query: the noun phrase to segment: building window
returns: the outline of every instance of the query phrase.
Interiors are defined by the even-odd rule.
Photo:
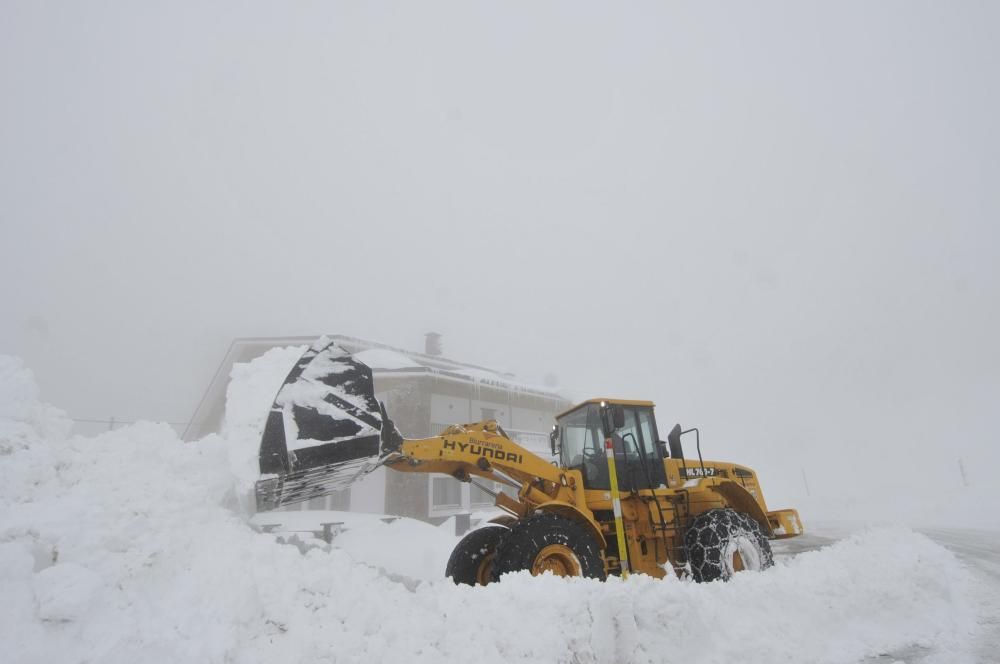
[[[430,506],[429,516],[436,517],[449,516],[477,510],[488,509],[495,505],[495,496],[493,492],[498,492],[502,490],[501,484],[488,481],[481,478],[475,478],[474,482],[460,482],[449,476],[436,475],[429,479]],[[481,484],[485,489],[480,488],[476,485]]]
[[[326,497],[326,503],[325,508],[329,510],[348,511],[350,510],[351,497],[351,489],[342,489],[331,494]]]
[[[482,489],[473,482],[470,489],[470,502],[473,507],[478,507],[493,506],[495,503],[495,496]],[[499,484],[478,479],[477,481],[495,492],[499,492]]]
[[[322,496],[315,497],[294,506],[294,509],[305,511],[320,510],[350,511],[350,489],[344,489]]]
[[[433,477],[431,481],[432,483],[432,509],[437,509],[460,508],[462,505],[462,490],[461,483],[450,477]]]
[[[544,458],[552,458],[548,434],[509,429],[505,431],[513,440],[530,451]]]
[[[496,409],[490,408],[481,408],[482,420],[496,420]]]
[[[299,504],[298,509],[302,511],[321,510],[325,509],[325,497],[315,497],[303,502]]]

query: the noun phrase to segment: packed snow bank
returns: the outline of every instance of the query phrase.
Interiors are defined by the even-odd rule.
[[[38,389],[31,371],[23,366],[20,359],[0,354],[0,455],[9,454],[16,448],[22,448],[34,443],[41,439],[61,439],[66,437],[73,424],[66,416],[64,412],[40,401],[38,397]]]
[[[397,661],[658,662],[667,658],[690,662],[775,661],[849,662],[914,644],[931,645],[944,661],[961,661],[961,642],[973,625],[967,575],[949,552],[922,536],[901,528],[866,531],[821,551],[802,554],[764,573],[739,575],[733,582],[702,585],[634,576],[626,582],[512,575],[486,588],[456,587],[446,580],[413,581],[433,569],[443,570],[446,556],[438,530],[398,523],[345,534],[340,547],[278,545],[275,536],[255,532],[232,507],[231,441],[217,436],[192,444],[181,443],[169,426],[143,423],[90,438],[61,439],[58,413],[37,403],[31,382],[15,363],[4,362],[0,392],[21,406],[3,411],[0,470],[0,636],[6,661],[23,662],[316,662]]]
[[[233,365],[230,376],[222,434],[228,447],[230,465],[235,478],[237,495],[246,496],[251,492],[258,475],[258,453],[261,435],[267,417],[278,391],[289,373],[306,349],[306,345],[273,348],[248,363],[237,363]]]
[[[450,519],[439,526],[408,518],[363,513],[328,510],[307,510],[260,513],[251,518],[251,523],[262,528],[271,526],[279,536],[296,536],[301,540],[318,537],[314,533],[322,532],[323,524],[340,524],[333,546],[345,551],[355,560],[381,569],[391,574],[414,580],[440,580],[447,560],[460,538],[456,537],[454,521]],[[406,546],[410,542],[420,542],[418,547]]]

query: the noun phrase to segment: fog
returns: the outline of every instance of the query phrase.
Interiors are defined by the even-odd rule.
[[[705,457],[734,459],[758,469],[775,508],[851,492],[845,511],[879,514],[930,491],[989,487],[996,466],[1000,401],[1000,148],[999,5],[988,3],[527,4],[437,3],[47,3],[0,2],[0,352],[18,355],[36,371],[45,398],[79,418],[187,422],[233,337],[340,333],[419,350],[425,331],[441,332],[446,356],[510,371],[535,382],[552,373],[570,397],[611,396],[653,399],[663,430],[676,421],[701,428]]]

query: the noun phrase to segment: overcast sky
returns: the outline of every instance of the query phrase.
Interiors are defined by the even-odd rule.
[[[673,3],[21,2],[0,0],[0,352],[18,355],[37,371],[44,397],[79,417],[186,421],[233,337],[342,333],[419,350],[424,331],[439,331],[449,357],[513,371],[531,381],[553,372],[573,394],[654,398],[663,430],[676,420],[703,428],[706,451],[771,471],[764,484],[792,495],[808,466],[819,490],[863,465],[923,478],[940,470],[944,482],[957,483],[956,456],[976,471],[1000,462],[1000,270],[1000,3]]]

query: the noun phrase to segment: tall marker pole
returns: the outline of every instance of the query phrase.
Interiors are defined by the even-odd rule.
[[[619,488],[614,456],[613,442],[611,437],[607,437],[605,443],[607,460],[609,471],[611,493],[617,540],[622,577],[627,579],[629,575],[629,562],[622,516]]]

